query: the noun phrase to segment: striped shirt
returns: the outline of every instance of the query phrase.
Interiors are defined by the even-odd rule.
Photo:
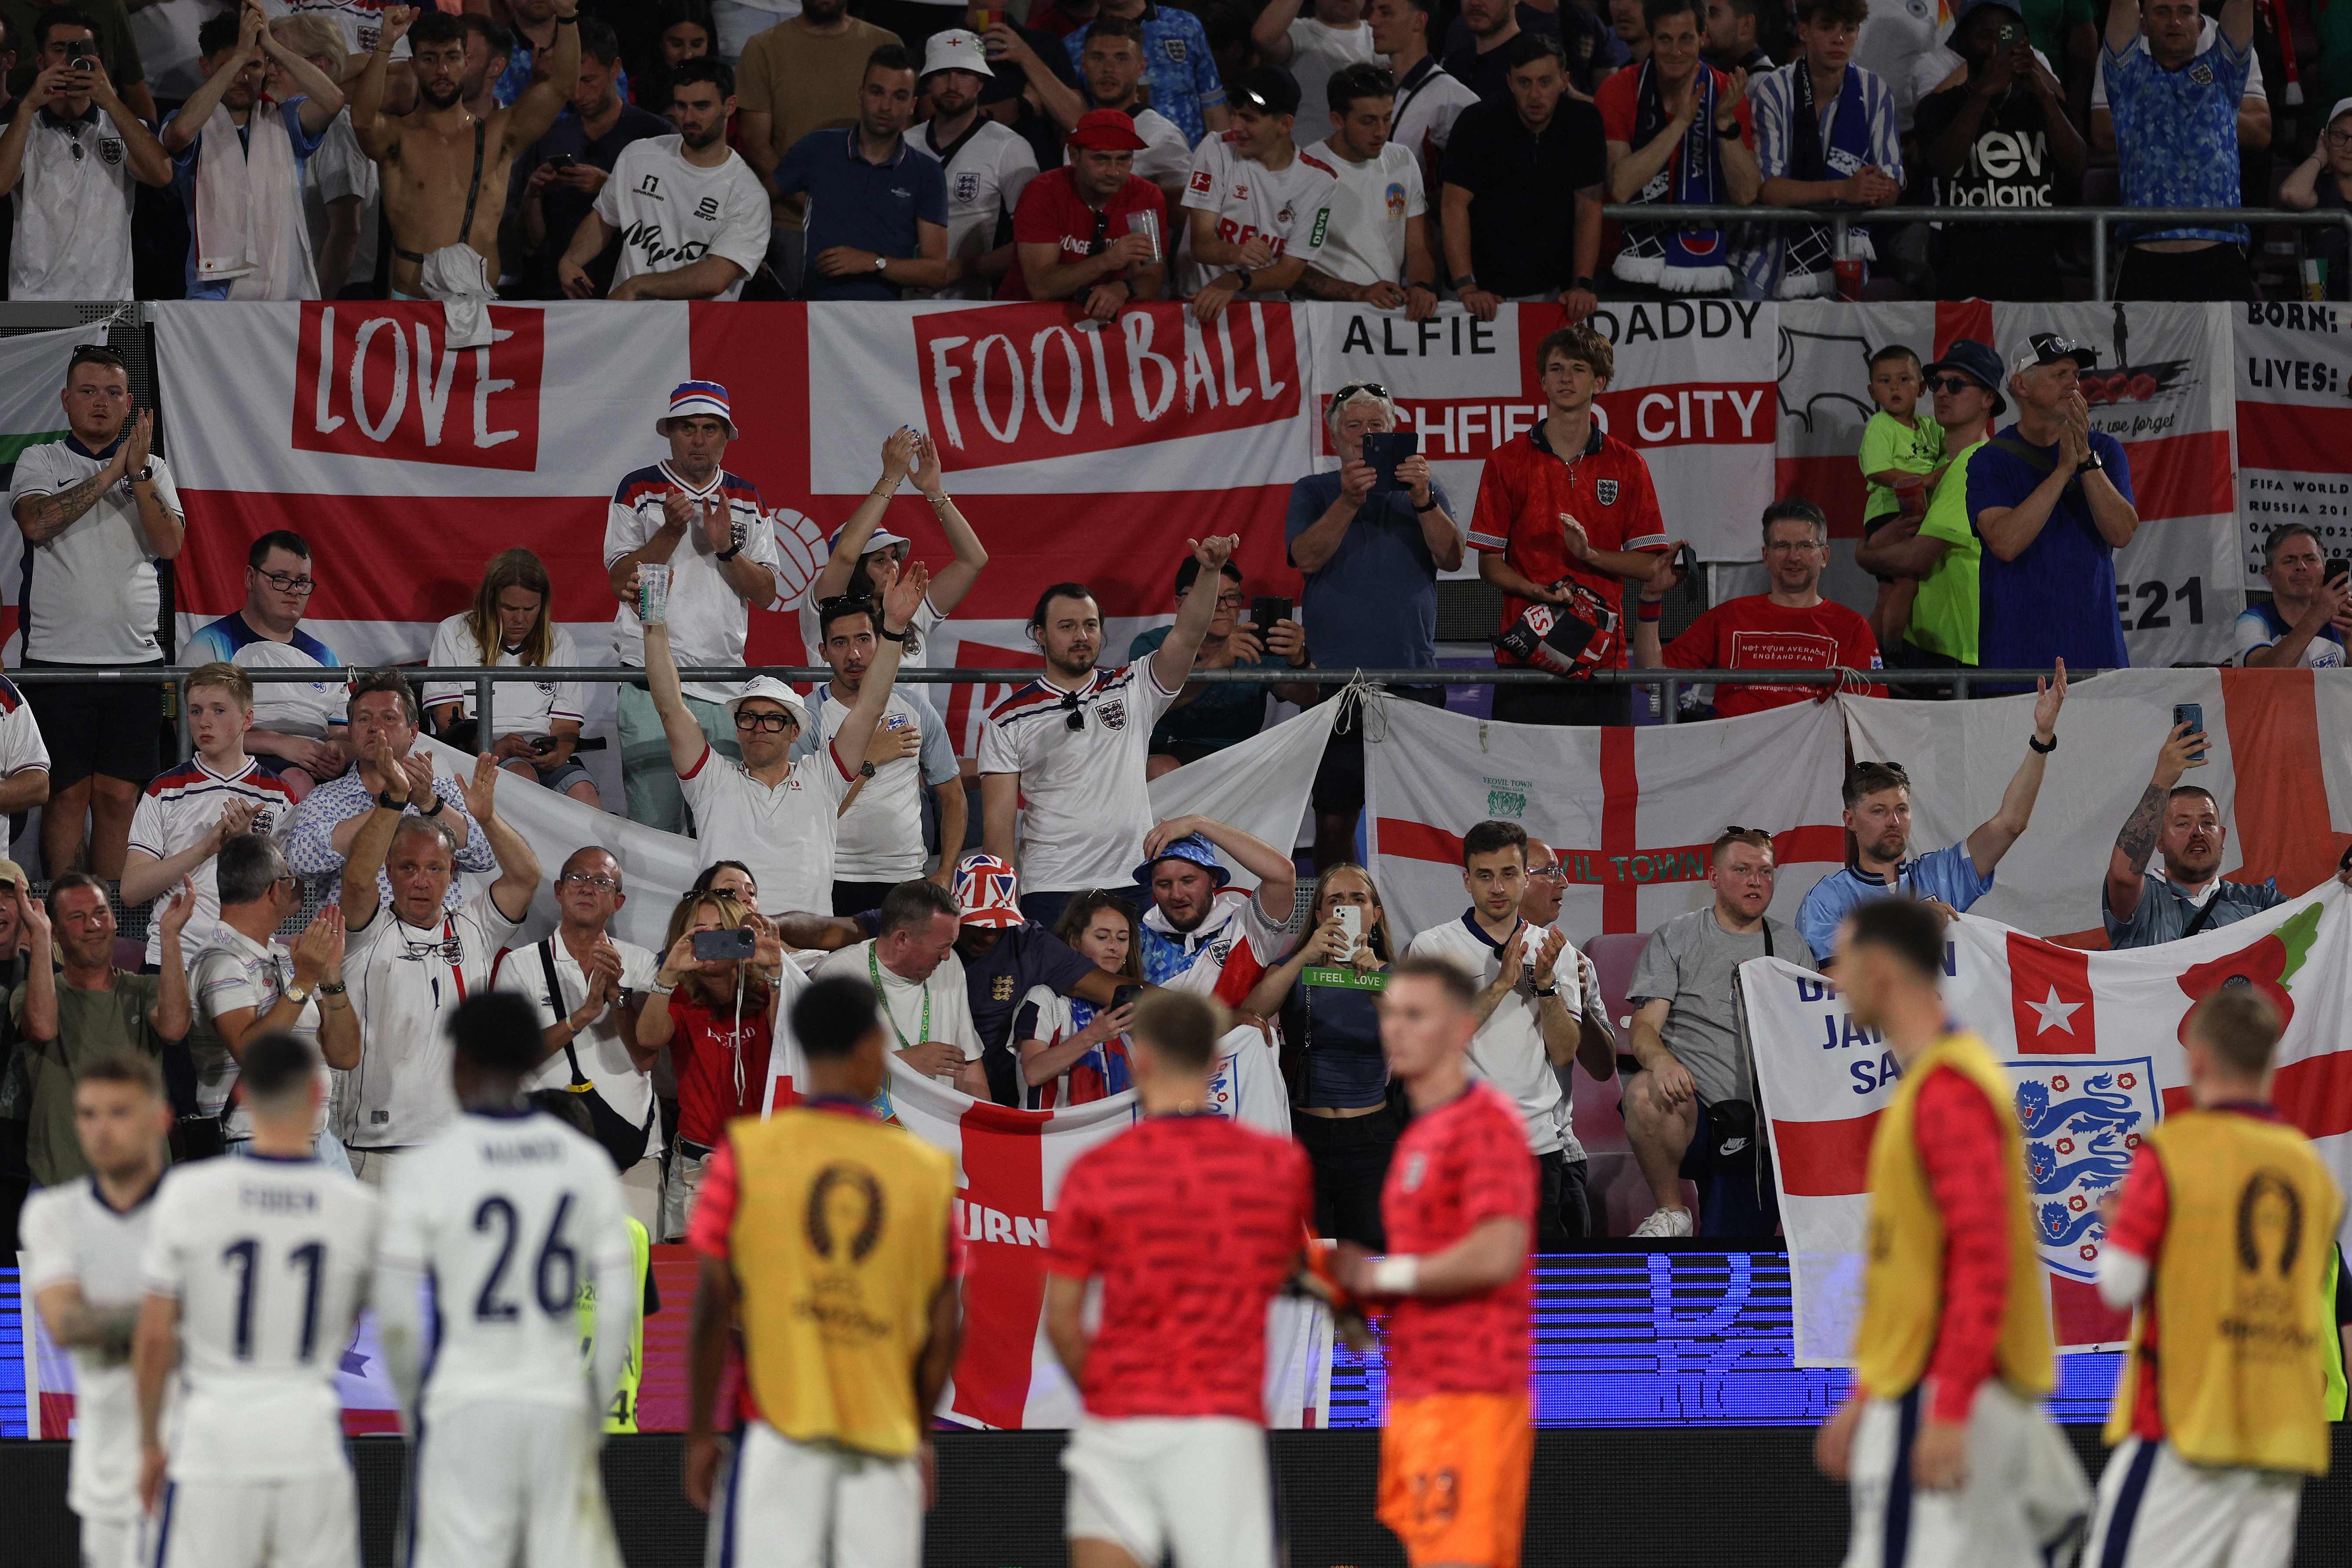
[[[203,627],[190,638],[182,660],[188,665],[226,661],[245,669],[310,669],[338,672],[343,668],[338,655],[323,642],[296,627],[288,641],[276,641],[253,628],[241,612],[235,612]],[[309,683],[274,681],[255,683],[254,727],[318,740],[346,722],[348,708],[347,679],[338,675]]]
[[[203,840],[216,828],[226,806],[241,799],[258,807],[250,830],[269,837],[285,827],[295,804],[289,787],[249,757],[235,774],[219,774],[200,756],[158,775],[147,786],[134,809],[128,847],[163,861]],[[183,963],[192,962],[198,950],[218,940],[219,901],[215,858],[209,856],[189,873],[197,904],[180,942]],[[152,904],[145,957],[147,963],[161,963],[161,915],[171,896],[168,888]]]

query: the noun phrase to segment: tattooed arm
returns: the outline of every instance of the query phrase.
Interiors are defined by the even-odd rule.
[[[2105,883],[2105,906],[2116,921],[2131,919],[2143,894],[2145,868],[2162,833],[2169,794],[2187,768],[2205,766],[2206,736],[2184,724],[2174,727],[2160,751],[2152,778],[2121,831],[2113,848]]]
[[[26,542],[37,546],[50,542],[80,518],[123,473],[124,448],[119,448],[106,468],[66,489],[46,494],[20,498],[15,504],[15,519]]]

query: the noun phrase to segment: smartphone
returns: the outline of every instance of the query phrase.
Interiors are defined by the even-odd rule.
[[[1115,989],[1112,1005],[1113,1009],[1132,1005],[1143,994],[1144,987],[1137,984],[1123,984]]]
[[[2343,580],[2348,575],[2352,575],[2352,559],[2342,557],[2331,557],[2326,562],[2323,572],[2323,583],[2333,584]]]
[[[1418,453],[1418,434],[1412,431],[1367,432],[1362,442],[1363,460],[1376,469],[1376,489],[1397,487],[1397,465]]]
[[[95,73],[100,69],[100,61],[95,54],[83,53],[71,56],[68,61],[70,69],[83,73]]]
[[[1254,629],[1262,643],[1269,640],[1274,624],[1291,616],[1292,602],[1287,596],[1253,596],[1250,614]]]
[[[2204,730],[2201,703],[2175,704],[2173,710],[2173,721],[2175,728],[2186,723],[2191,734],[2202,733]],[[2195,755],[2195,760],[2201,761],[2206,760],[2206,750],[2200,749]]]
[[[1338,955],[1342,962],[1351,958],[1362,941],[1362,909],[1355,905],[1340,905],[1334,910],[1334,918],[1338,921],[1348,942],[1347,951]]]
[[[710,931],[698,931],[693,935],[692,954],[698,962],[748,961],[754,956],[755,942],[753,933],[748,927]]]
[[[1997,40],[2003,47],[2013,45],[2026,37],[2026,28],[2020,23],[2002,23],[1997,28]]]
[[[557,153],[550,156],[546,161],[549,166],[560,170],[575,164],[578,160],[576,154],[570,153]]]

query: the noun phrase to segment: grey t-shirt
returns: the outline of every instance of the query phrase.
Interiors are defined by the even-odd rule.
[[[1740,1038],[1736,997],[1736,974],[1739,963],[1768,953],[1765,931],[1737,935],[1721,928],[1710,907],[1679,917],[1659,927],[1643,949],[1627,992],[1628,1006],[1636,1009],[1654,998],[1668,1001],[1669,1013],[1660,1038],[1692,1075],[1700,1097],[1710,1103],[1751,1099]],[[1766,917],[1771,954],[1811,971],[1818,967],[1805,942],[1790,924]]]

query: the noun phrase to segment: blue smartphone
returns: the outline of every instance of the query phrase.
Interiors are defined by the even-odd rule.
[[[1366,433],[1362,441],[1363,460],[1376,469],[1376,489],[1394,489],[1397,485],[1397,468],[1400,463],[1418,452],[1418,434],[1412,431],[1377,431]]]
[[[2201,703],[2175,704],[2173,710],[2173,721],[2175,728],[2186,724],[2190,734],[2201,734],[2204,730]],[[2200,749],[2195,755],[2195,760],[2202,762],[2207,758],[2206,750]]]

